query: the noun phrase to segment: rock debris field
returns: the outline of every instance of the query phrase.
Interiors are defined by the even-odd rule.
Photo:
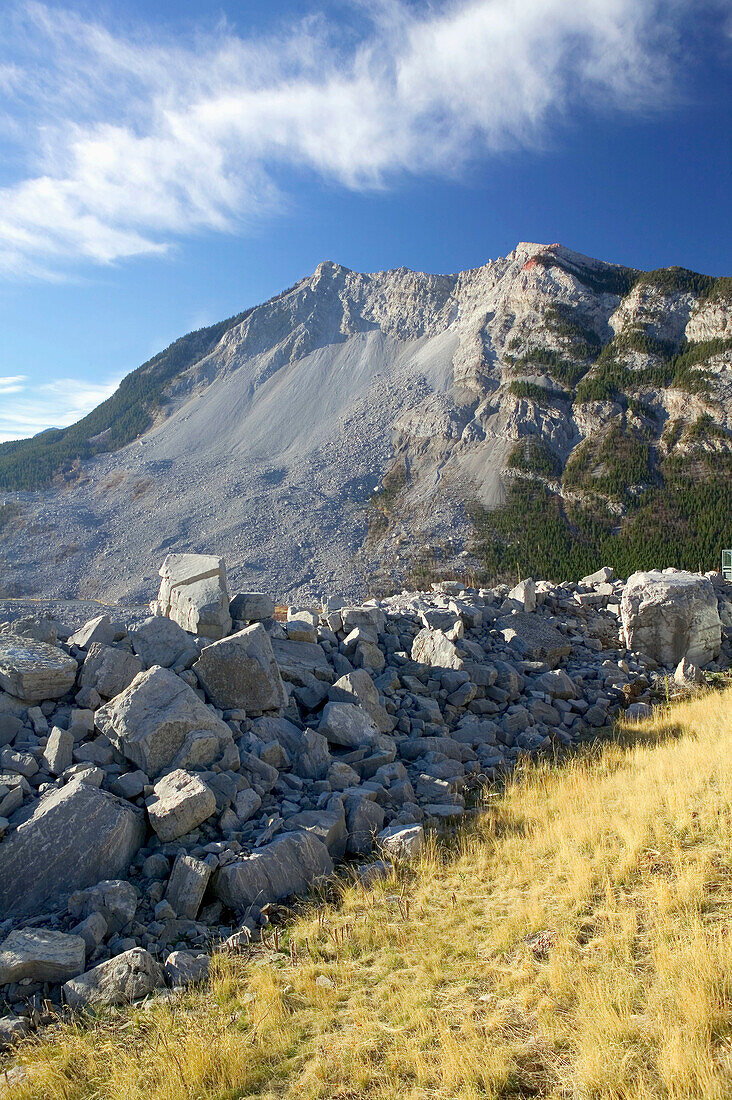
[[[126,1003],[206,978],[211,951],[247,949],[269,922],[277,902],[303,893],[345,861],[365,881],[419,852],[427,829],[460,821],[472,791],[509,773],[519,759],[610,735],[619,712],[643,716],[666,676],[685,686],[732,665],[732,586],[717,574],[697,575],[668,570],[636,574],[624,582],[606,568],[576,584],[527,581],[476,591],[453,581],[352,607],[331,596],[320,609],[289,607],[286,622],[275,621],[275,602],[267,593],[229,593],[224,562],[215,556],[182,554],[166,557],[152,616],[124,622],[99,614],[74,631],[46,611],[0,624],[0,1043],[7,1047],[54,1011]]]

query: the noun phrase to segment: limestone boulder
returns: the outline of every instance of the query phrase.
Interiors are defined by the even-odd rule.
[[[135,654],[140,658],[147,669],[157,665],[180,672],[190,667],[198,657],[200,651],[193,637],[176,622],[168,618],[154,616],[143,621],[130,635]]]
[[[343,675],[335,682],[330,690],[329,694],[331,701],[354,702],[359,703],[372,719],[380,733],[390,733],[394,727],[394,720],[380,703],[378,691],[371,676],[365,669],[359,668],[350,673]]]
[[[325,736],[330,744],[346,748],[356,748],[364,746],[372,746],[376,743],[378,735],[377,727],[367,712],[356,704],[335,702],[328,702],[323,711],[318,732]]]
[[[80,701],[84,703],[84,698],[89,691],[96,691],[101,699],[108,700],[119,694],[127,688],[138,674],[143,671],[143,665],[139,658],[128,651],[97,642],[92,642],[89,646],[87,656],[82,667],[80,684],[83,695]]]
[[[122,754],[150,777],[156,777],[174,762],[178,766],[203,766],[216,760],[234,742],[229,727],[214,714],[187,684],[169,669],[155,667],[137,676],[126,690],[96,712],[96,725]]]
[[[165,974],[172,987],[183,987],[205,981],[208,977],[210,969],[210,956],[202,952],[194,952],[183,950],[172,951],[167,957],[164,966]]]
[[[146,829],[143,812],[131,804],[105,791],[78,780],[73,780],[64,786],[49,792],[42,797],[31,816],[2,841],[0,861],[0,911],[5,916],[26,916],[42,911],[46,904],[54,905],[62,897],[104,879],[116,878],[125,873],[133,857],[144,841]]]
[[[202,860],[180,852],[175,860],[166,891],[166,898],[180,919],[195,920],[212,872],[211,866]]]
[[[549,622],[533,613],[519,612],[501,618],[496,621],[495,626],[502,634],[507,642],[514,643],[520,655],[533,660],[544,660],[554,668],[562,658],[571,655],[571,645],[565,636]]]
[[[230,602],[224,560],[213,555],[189,554],[173,554],[166,557],[160,570],[161,582],[157,600],[150,606],[154,614],[171,618],[189,632],[216,640],[225,636],[231,630]]]
[[[90,620],[69,637],[68,644],[77,646],[83,649],[87,649],[93,643],[109,645],[114,641],[116,631],[109,618],[105,613]]]
[[[627,648],[647,655],[665,667],[674,668],[684,658],[699,669],[717,657],[721,647],[721,624],[715,592],[709,578],[682,571],[651,571],[632,574],[624,588],[621,603],[622,631]]]
[[[231,601],[229,609],[232,620],[247,622],[259,622],[273,617],[276,609],[274,600],[264,593],[258,592],[237,593]]]
[[[163,777],[154,785],[153,794],[147,802],[148,817],[153,828],[163,843],[170,842],[191,831],[214,814],[216,810],[216,800],[214,792],[200,777],[181,769],[177,769]]]
[[[67,1004],[74,1009],[133,1003],[149,995],[157,989],[166,986],[163,969],[150,953],[142,948],[136,947],[102,963],[83,974],[66,982],[62,988]]]
[[[427,627],[419,631],[414,639],[411,652],[412,660],[426,665],[460,670],[464,667],[464,663],[458,652],[454,642],[448,638],[444,631]]]
[[[121,879],[108,879],[97,883],[93,887],[75,892],[69,898],[67,907],[71,916],[77,919],[85,919],[94,914],[101,916],[109,933],[120,932],[135,916],[139,900],[137,891],[131,883]]]
[[[380,848],[392,857],[403,859],[411,859],[416,857],[423,848],[425,839],[424,828],[418,824],[409,825],[395,825],[383,830],[378,834],[377,841]]]
[[[80,936],[39,928],[13,930],[0,945],[0,986],[25,979],[40,981],[64,981],[81,973],[84,969],[86,948],[84,941]]]
[[[316,878],[332,874],[333,864],[326,845],[311,832],[299,831],[282,835],[252,854],[231,862],[218,870],[215,876],[214,889],[218,897],[232,909],[242,911],[254,903],[261,906],[291,895],[304,893]]]
[[[286,705],[286,695],[268,633],[260,622],[204,648],[193,669],[212,702],[221,709],[242,709],[253,714],[278,710]]]
[[[0,635],[0,687],[13,696],[23,701],[32,703],[59,698],[67,693],[74,685],[78,669],[77,661],[59,647],[15,634]]]

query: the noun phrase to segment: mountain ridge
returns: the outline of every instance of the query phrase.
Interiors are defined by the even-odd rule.
[[[402,268],[362,275],[330,260],[268,302],[182,338],[124,380],[118,392],[76,427],[0,447],[0,481],[17,513],[0,528],[0,581],[7,595],[38,590],[49,583],[50,568],[34,549],[34,532],[55,533],[56,593],[133,597],[125,564],[111,569],[112,538],[128,527],[130,553],[149,590],[153,557],[162,549],[221,549],[242,584],[268,587],[294,598],[336,587],[355,592],[371,585],[397,585],[412,570],[536,568],[540,573],[584,572],[601,550],[613,551],[643,508],[673,505],[665,530],[690,527],[687,512],[702,505],[706,533],[684,533],[676,563],[688,566],[690,553],[712,568],[730,505],[725,479],[732,448],[732,281],[670,267],[649,273],[594,259],[560,246],[522,242],[511,254],[467,271],[437,276]],[[34,445],[64,453],[53,471],[22,485],[12,479]],[[525,529],[536,527],[537,513],[553,516],[554,530],[539,537],[537,553],[526,549]],[[618,561],[638,564],[636,544],[617,549]]]

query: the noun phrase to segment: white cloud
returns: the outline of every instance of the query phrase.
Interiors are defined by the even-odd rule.
[[[0,271],[50,275],[79,260],[106,263],[134,255],[162,253],[183,235],[202,231],[239,232],[284,204],[274,179],[306,169],[350,189],[393,185],[401,173],[453,173],[491,151],[540,145],[549,140],[558,121],[578,109],[637,111],[670,103],[677,64],[677,36],[693,0],[455,0],[418,8],[401,0],[384,0],[372,8],[370,26],[355,44],[343,46],[323,19],[309,18],[278,36],[246,41],[225,27],[194,41],[163,43],[144,28],[126,34],[34,2],[13,9],[0,22],[0,86],[0,129],[26,156],[27,172],[0,190]]]
[[[0,378],[0,394],[19,394],[9,400],[3,400],[0,406],[0,442],[31,436],[52,426],[65,427],[79,420],[114,392],[119,384],[119,379],[96,384],[72,379],[60,379],[39,386],[29,387],[25,376],[16,376],[9,378]]]

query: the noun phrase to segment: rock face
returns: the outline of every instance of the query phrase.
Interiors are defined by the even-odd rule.
[[[124,755],[151,777],[155,777],[175,761],[181,766],[212,763],[232,740],[231,732],[198,697],[192,689],[170,670],[156,667],[136,677],[131,686],[96,713],[96,725]]]
[[[651,571],[632,574],[623,592],[621,607],[623,632],[628,648],[647,654],[665,667],[675,668],[683,658],[697,667],[703,667],[719,655],[721,644],[721,622],[713,586],[707,578],[688,573]]]
[[[49,793],[41,800],[32,816],[4,841],[0,850],[0,912],[6,915],[28,916],[41,910],[45,902],[104,879],[117,877],[126,872],[132,858],[145,838],[144,816],[139,809],[111,794],[77,780]]]
[[[64,695],[73,687],[78,669],[77,662],[65,652],[56,646],[11,634],[0,636],[0,687],[23,701],[33,703],[48,699],[55,699]]]
[[[259,622],[205,648],[193,669],[212,702],[221,709],[241,709],[250,714],[278,710],[286,704],[286,696],[268,633]]]
[[[229,611],[230,598],[228,592],[224,560],[211,555],[195,554],[173,554],[167,556],[160,570],[161,582],[157,601],[151,606],[154,614],[171,618],[186,630],[215,640],[224,637],[232,627]]]
[[[333,873],[333,863],[325,845],[310,832],[296,832],[282,836],[252,855],[228,864],[217,872],[214,888],[217,894],[228,906],[240,911],[255,903],[260,906],[296,893],[303,893],[316,878]]]
[[[134,948],[100,964],[79,977],[67,981],[63,987],[65,998],[70,1007],[77,1009],[135,1003],[166,984],[162,968],[148,952],[141,948]]]

